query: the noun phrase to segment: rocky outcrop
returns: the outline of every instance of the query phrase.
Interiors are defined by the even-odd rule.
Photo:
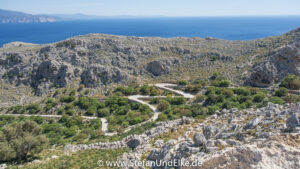
[[[291,74],[300,75],[300,40],[297,41],[289,45],[281,47],[278,51],[271,55],[270,55],[268,59],[263,62],[258,63],[253,66],[251,75],[250,76],[246,81],[245,83],[249,85],[260,87],[268,87],[284,78],[286,75]]]
[[[165,74],[169,74],[170,73],[170,69],[172,65],[173,66],[177,64],[179,64],[179,60],[174,58],[171,58],[167,59],[163,59],[155,60],[151,62],[150,61],[147,65],[147,67],[146,69],[155,76],[160,76]]]
[[[300,137],[299,133],[297,134],[286,133],[290,125],[282,123],[278,123],[278,121],[286,121],[291,124],[291,128],[296,126],[292,125],[297,123],[294,118],[288,122],[287,118],[290,113],[294,115],[295,109],[300,109],[300,104],[295,105],[287,104],[283,106],[270,103],[266,107],[255,110],[253,109],[238,111],[234,110],[226,111],[221,111],[219,115],[211,116],[198,126],[193,125],[185,131],[183,135],[179,136],[176,140],[171,140],[160,147],[156,147],[150,151],[147,159],[152,162],[159,161],[168,162],[181,161],[186,161],[190,163],[197,162],[198,166],[181,166],[180,168],[192,169],[205,168],[217,168],[221,166],[225,168],[282,168],[298,168],[300,164],[299,160],[300,148],[299,150]],[[167,166],[159,166],[153,165],[152,168],[158,169],[168,169],[176,166],[175,165]],[[193,139],[190,138],[191,134]],[[234,111],[237,113],[232,113]]]
[[[128,80],[129,80],[129,76],[127,73],[123,72],[119,69],[118,68],[114,68],[102,66],[94,66],[84,71],[83,72],[81,75],[82,83],[87,87],[98,87],[102,85],[106,85],[112,83],[112,82],[116,83],[125,82]]]

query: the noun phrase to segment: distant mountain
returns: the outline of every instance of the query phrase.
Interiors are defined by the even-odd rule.
[[[0,9],[0,23],[32,23],[49,22],[54,22],[60,20],[61,18],[55,16],[41,15],[34,15],[21,12],[12,11]]]
[[[162,17],[166,17],[164,16],[132,16],[128,15],[114,16],[105,16],[87,15],[78,13],[76,14],[52,14],[46,15],[42,14],[38,15],[34,15],[26,13],[15,11],[0,9],[0,23],[31,23],[52,22],[62,21],[79,20],[85,20],[100,19],[104,19],[125,18],[149,18]]]

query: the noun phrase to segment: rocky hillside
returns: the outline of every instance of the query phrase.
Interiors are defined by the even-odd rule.
[[[0,23],[29,23],[50,22],[54,22],[58,20],[59,19],[58,17],[42,15],[33,15],[20,12],[6,10],[0,9]]]
[[[238,168],[278,168],[295,169],[300,167],[300,145],[300,137],[299,133],[300,129],[299,117],[300,109],[300,105],[291,104],[279,105],[269,103],[267,107],[257,109],[237,110],[239,109],[223,110],[218,112],[204,121],[200,122],[193,119],[184,117],[178,120],[157,123],[156,127],[140,135],[129,136],[120,141],[108,143],[95,143],[87,145],[69,145],[65,146],[65,151],[70,152],[83,151],[81,150],[118,149],[128,147],[133,150],[120,156],[118,160],[130,165],[130,161],[137,161],[146,160],[153,163],[150,168],[162,168],[166,169],[175,167],[174,161],[177,161],[177,168],[179,164],[179,160],[192,164],[195,162],[196,166],[181,166],[180,168],[190,169],[195,168],[223,168],[233,169]],[[156,161],[172,162],[170,166],[155,166]],[[134,165],[130,167],[128,166],[122,168],[140,168]],[[157,163],[158,165],[163,163]]]
[[[248,41],[231,41],[209,38],[204,39],[198,38],[173,38],[167,39],[161,38],[133,37],[117,36],[98,34],[92,34],[74,37],[57,43],[42,45],[29,44],[18,42],[8,44],[3,46],[0,50],[0,71],[1,83],[6,84],[13,84],[7,87],[3,93],[12,87],[21,86],[33,88],[35,95],[43,95],[56,88],[66,87],[72,84],[75,85],[83,84],[87,87],[92,88],[102,88],[109,85],[119,83],[139,82],[172,81],[183,79],[205,78],[209,76],[214,72],[220,72],[229,79],[238,84],[243,84],[268,87],[275,83],[288,73],[300,74],[299,67],[299,57],[300,29],[297,29],[281,36]]]

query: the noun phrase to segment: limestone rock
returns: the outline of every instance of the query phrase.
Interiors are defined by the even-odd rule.
[[[205,136],[201,133],[195,133],[195,136],[194,134],[193,140],[196,146],[205,146],[206,142],[206,140]]]

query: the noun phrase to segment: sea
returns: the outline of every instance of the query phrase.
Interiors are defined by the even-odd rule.
[[[300,27],[300,16],[259,16],[257,17],[159,17],[137,18],[106,18],[94,20],[89,20],[67,21],[48,23],[10,23],[0,24],[0,46],[7,43],[17,41],[40,44],[50,43],[60,41],[74,36],[92,33],[98,33],[129,36],[152,37],[162,37],[166,38],[179,37],[199,37],[203,38],[207,37],[211,37],[229,40],[249,40],[266,37],[280,35],[294,29]]]

